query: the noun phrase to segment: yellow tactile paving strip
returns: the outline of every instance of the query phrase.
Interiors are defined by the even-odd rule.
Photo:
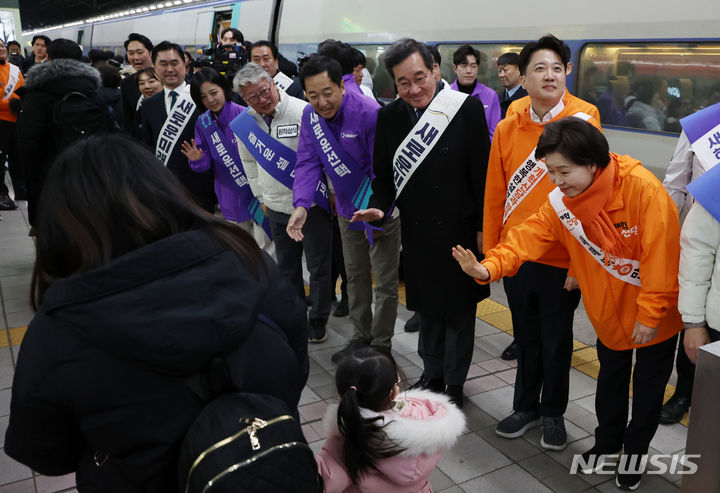
[[[485,299],[477,305],[476,317],[511,335],[513,334],[512,323],[509,309],[505,306],[490,299]],[[572,357],[571,366],[581,372],[596,380],[599,372],[599,364],[596,349],[574,339],[573,344],[574,349]],[[0,331],[0,347],[7,347],[10,340],[14,346],[22,342],[27,326],[12,328],[7,331]],[[405,285],[401,284],[398,289],[399,295],[399,302],[406,305]],[[676,387],[668,384],[665,393],[665,400],[670,399]],[[681,423],[686,426],[688,425],[688,415],[686,414]],[[632,383],[629,394],[632,398]],[[309,289],[306,285],[306,294]],[[339,293],[339,286],[337,292]]]

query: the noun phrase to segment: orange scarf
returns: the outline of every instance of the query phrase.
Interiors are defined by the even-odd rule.
[[[580,221],[587,236],[594,243],[600,246],[605,255],[605,260],[608,266],[612,257],[622,258],[622,246],[621,239],[605,209],[613,194],[615,182],[619,172],[619,165],[612,155],[610,162],[604,169],[598,168],[595,173],[592,184],[584,191],[575,197],[563,196],[563,202],[568,208]]]

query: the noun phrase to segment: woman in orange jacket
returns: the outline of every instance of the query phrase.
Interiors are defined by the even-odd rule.
[[[567,250],[582,293],[586,310],[598,336],[597,351],[600,364],[596,397],[596,412],[599,424],[595,431],[596,445],[584,454],[580,469],[588,474],[601,467],[606,456],[624,450],[616,481],[620,488],[635,490],[641,478],[640,456],[646,453],[657,428],[665,387],[671,372],[677,334],[683,325],[677,310],[679,246],[680,229],[677,208],[658,180],[635,159],[610,153],[606,139],[595,127],[577,118],[567,118],[547,125],[537,144],[536,159],[545,159],[549,177],[556,186],[538,212],[510,230],[504,241],[486,253],[486,258],[480,264],[470,251],[458,245],[452,253],[465,272],[483,284],[514,274],[523,262],[536,259],[560,244]],[[631,421],[627,424],[628,398],[633,352],[636,358],[633,380],[633,404]]]

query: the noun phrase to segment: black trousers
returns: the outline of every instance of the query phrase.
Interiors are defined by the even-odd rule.
[[[447,385],[464,385],[471,362],[474,346],[474,342],[476,311],[477,304],[472,304],[461,309],[441,315],[419,312],[421,319],[418,346],[418,352],[423,361],[424,369],[423,374],[428,378],[441,380]]]
[[[330,214],[318,206],[309,208],[306,222],[303,228],[304,240],[297,242],[288,236],[286,229],[290,215],[269,209],[270,226],[275,244],[279,270],[291,284],[301,298],[305,299],[304,284],[302,274],[302,255],[304,250],[310,277],[310,298],[312,302],[309,318],[327,321],[330,310],[330,300],[328,296],[330,289],[331,255],[331,241]]]
[[[347,290],[347,275],[345,269],[341,237],[337,215],[331,216],[332,240],[332,253],[331,284],[331,289],[330,296],[331,300],[336,298],[335,288],[338,275],[341,280],[341,297],[347,300],[348,295]]]
[[[8,195],[8,189],[5,183],[5,159],[7,159],[9,172],[16,199],[19,197],[24,199],[27,194],[24,174],[17,156],[17,146],[16,123],[4,120],[0,120],[0,195]]]
[[[597,351],[600,364],[595,402],[598,425],[595,431],[596,446],[604,453],[615,453],[623,447],[626,454],[645,454],[657,429],[666,385],[672,370],[674,352],[678,337],[674,336],[667,340],[653,345],[635,349],[617,351],[608,348],[598,340]],[[629,402],[629,388],[634,350],[636,362],[632,373],[633,389],[633,401],[631,419],[627,422]]]
[[[684,338],[685,330],[680,332],[676,360],[677,382],[675,393],[676,396],[690,399],[692,395],[692,391],[694,383],[694,379],[695,365],[689,359],[684,348]],[[720,340],[720,332],[714,329],[708,328],[708,334],[712,342]]]
[[[503,282],[512,318],[518,360],[513,407],[515,411],[539,411],[542,416],[555,417],[563,415],[567,406],[569,391],[569,374],[572,351],[572,329],[574,313],[580,301],[580,290],[566,291],[564,285],[568,270],[533,262],[525,262],[514,277],[505,278]]]

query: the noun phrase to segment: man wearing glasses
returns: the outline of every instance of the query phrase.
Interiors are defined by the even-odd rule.
[[[357,211],[352,219],[382,222],[394,203],[400,211],[402,244],[408,309],[419,312],[421,320],[418,352],[423,360],[424,372],[415,386],[446,392],[457,405],[463,406],[463,388],[473,353],[476,303],[489,295],[489,288],[463,279],[463,272],[453,265],[449,253],[453,244],[467,245],[475,252],[482,251],[483,198],[490,143],[483,105],[478,99],[445,87],[432,76],[433,57],[426,45],[411,39],[401,39],[386,52],[385,63],[397,86],[399,98],[379,110],[374,145],[372,195],[368,209]]]
[[[303,112],[308,103],[290,96],[277,86],[263,66],[250,62],[237,73],[234,80],[234,88],[251,107],[231,123],[231,127],[238,138],[238,147],[244,170],[254,194],[262,205],[262,211],[269,219],[279,267],[281,272],[296,290],[301,299],[305,299],[304,283],[302,273],[302,255],[304,251],[310,276],[310,300],[312,304],[309,316],[309,343],[320,343],[327,339],[326,325],[330,310],[330,301],[331,249],[331,225],[325,177],[315,181],[308,211],[302,241],[298,243],[287,234],[286,229],[290,215],[294,211],[293,198],[294,170]]]

